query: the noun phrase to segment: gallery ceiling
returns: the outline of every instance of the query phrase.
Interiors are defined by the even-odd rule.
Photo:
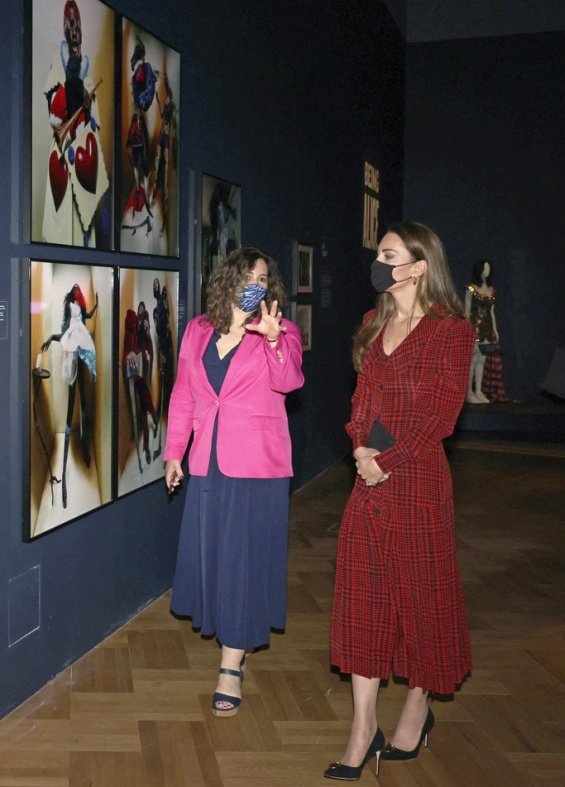
[[[565,0],[383,0],[408,43],[455,39],[513,35],[555,31],[565,31]]]

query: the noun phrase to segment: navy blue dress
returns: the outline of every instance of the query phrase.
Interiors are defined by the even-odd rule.
[[[268,643],[271,629],[284,629],[286,613],[288,517],[289,511],[289,478],[264,479],[227,477],[220,472],[216,458],[216,420],[208,476],[189,476],[186,501],[181,527],[171,606],[175,614],[192,618],[192,626],[204,635],[216,635],[221,644],[232,648],[249,650]],[[219,334],[213,334],[203,357],[205,370],[213,389],[219,394],[230,363],[239,348],[238,344],[221,360],[216,346]]]

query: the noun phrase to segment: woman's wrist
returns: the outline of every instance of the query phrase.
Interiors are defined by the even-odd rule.
[[[380,467],[376,460],[378,455],[377,453],[373,458],[374,463],[378,471],[381,475],[385,475],[385,471]]]

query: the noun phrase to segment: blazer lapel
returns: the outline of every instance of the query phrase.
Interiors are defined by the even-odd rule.
[[[199,373],[199,375],[210,394],[215,397],[215,392],[210,383],[203,362],[203,357],[214,330],[210,324],[209,326],[199,326],[199,329],[194,338],[193,351],[193,358],[195,366]]]
[[[263,337],[253,332],[248,332],[243,338],[232,359],[228,370],[226,374],[222,388],[222,395],[229,394],[237,385],[241,378],[241,369],[248,365],[252,355],[257,349],[259,340]]]

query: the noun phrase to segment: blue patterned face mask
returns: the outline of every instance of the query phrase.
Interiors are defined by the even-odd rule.
[[[259,304],[267,295],[267,290],[259,284],[247,284],[242,289],[238,299],[237,306],[243,311],[247,313],[253,313]]]

